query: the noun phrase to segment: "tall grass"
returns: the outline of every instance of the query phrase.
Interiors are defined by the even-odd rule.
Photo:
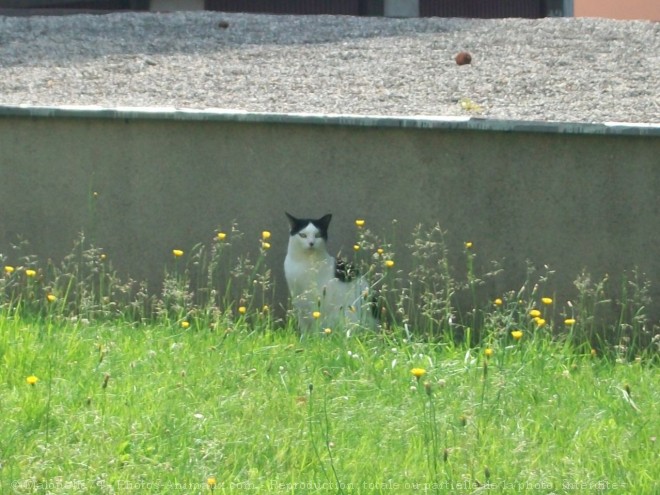
[[[637,269],[624,273],[621,281],[595,280],[586,271],[576,276],[574,298],[555,298],[549,283],[555,272],[549,268],[528,265],[527,278],[521,286],[499,294],[488,292],[503,271],[498,262],[492,262],[489,272],[478,273],[474,262],[477,247],[465,242],[462,267],[452,267],[445,232],[437,225],[430,228],[419,225],[412,231],[411,240],[399,246],[373,233],[360,221],[357,227],[353,259],[379,295],[378,309],[384,329],[400,327],[422,338],[451,344],[463,343],[469,346],[500,345],[512,330],[549,333],[580,352],[591,351],[629,360],[647,352],[655,356],[660,346],[660,327],[646,316],[651,303],[649,281]],[[235,223],[226,232],[218,230],[211,244],[198,244],[188,253],[173,249],[171,262],[165,267],[161,289],[149,291],[145,282],[120,278],[102,249],[89,243],[83,234],[76,240],[73,251],[58,264],[51,260],[43,261],[31,255],[26,241],[16,245],[12,253],[0,256],[0,315],[62,320],[155,322],[168,324],[225,325],[237,314],[252,322],[266,319],[281,327],[289,315],[279,310],[274,290],[273,266],[280,270],[280,259],[273,264],[269,256],[270,232],[264,232],[257,245],[255,257],[241,249],[243,235]],[[402,259],[411,261],[405,272],[398,264]],[[389,237],[396,240],[395,227]]]
[[[636,271],[620,281],[623,296],[614,302],[608,280],[594,280],[585,272],[576,279],[577,298],[561,304],[545,288],[553,270],[529,268],[526,281],[520,288],[482,298],[487,281],[501,274],[496,263],[488,273],[477,273],[474,261],[477,245],[464,244],[464,278],[450,265],[445,233],[438,227],[417,229],[403,246],[381,239],[361,223],[356,229],[354,260],[380,293],[381,330],[348,337],[339,329],[325,329],[301,341],[292,318],[275,310],[268,231],[261,234],[254,258],[234,248],[242,235],[236,225],[188,253],[173,250],[161,290],[151,293],[143,282],[120,279],[102,250],[80,237],[72,253],[58,264],[30,256],[24,243],[0,260],[4,268],[0,283],[0,493],[8,493],[412,493],[512,493],[658,493],[660,476],[657,426],[660,422],[660,382],[657,371],[658,332],[644,315],[649,301],[649,283]],[[413,266],[404,273],[398,260],[410,257]],[[615,321],[604,317],[617,307]]]

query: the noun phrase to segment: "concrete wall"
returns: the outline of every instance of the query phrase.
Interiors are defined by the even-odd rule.
[[[270,262],[277,275],[280,298],[287,297],[280,269],[288,237],[285,210],[302,217],[334,213],[330,242],[332,250],[349,252],[355,237],[354,219],[363,217],[371,228],[403,247],[415,223],[439,224],[447,231],[456,266],[460,266],[463,241],[473,241],[480,263],[504,259],[505,274],[493,291],[518,288],[525,277],[525,259],[556,268],[555,289],[560,300],[573,296],[572,281],[584,267],[597,276],[639,266],[654,283],[655,315],[660,315],[660,158],[660,128],[616,128],[602,126],[536,125],[471,120],[462,122],[403,119],[367,119],[208,114],[71,111],[0,109],[0,253],[10,254],[10,245],[20,234],[31,242],[33,253],[58,260],[70,251],[73,240],[81,229],[107,252],[120,272],[157,283],[174,247],[187,250],[196,243],[209,241],[218,227],[226,229],[234,219],[245,234],[245,246],[256,252],[260,232],[266,228],[273,233]],[[406,259],[398,258],[397,266],[406,267]],[[391,220],[398,220],[394,233]]]

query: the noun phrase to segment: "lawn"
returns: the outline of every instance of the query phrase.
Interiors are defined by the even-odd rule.
[[[639,271],[628,272],[623,280],[595,279],[585,272],[576,277],[574,297],[555,293],[551,285],[552,269],[528,267],[527,280],[517,289],[494,293],[488,283],[502,273],[496,262],[489,273],[475,273],[476,245],[465,241],[463,271],[451,267],[442,229],[417,227],[411,242],[397,247],[377,237],[357,219],[354,260],[379,293],[382,329],[348,335],[339,328],[318,328],[301,338],[290,315],[278,310],[271,273],[282,260],[269,260],[270,232],[262,232],[256,259],[234,245],[243,236],[235,225],[216,232],[212,245],[198,245],[190,252],[174,249],[159,292],[148,292],[146,284],[119,278],[104,250],[89,244],[81,233],[72,253],[58,263],[37,259],[20,246],[9,256],[0,255],[0,452],[0,494],[165,494],[258,493],[417,494],[537,493],[542,494],[660,494],[660,380],[658,376],[658,328],[648,317],[650,284]],[[400,258],[411,260],[408,272],[399,267]]]
[[[396,327],[385,332],[347,337],[339,332],[318,332],[301,340],[290,324],[258,323],[238,314],[234,320],[134,324],[128,321],[93,321],[5,316],[0,321],[0,493],[72,494],[152,493],[157,494],[238,493],[300,494],[305,493],[385,494],[452,493],[589,493],[654,494],[659,492],[660,381],[656,364],[650,359],[619,360],[589,352],[582,353],[540,332],[501,336],[495,346],[427,342]]]

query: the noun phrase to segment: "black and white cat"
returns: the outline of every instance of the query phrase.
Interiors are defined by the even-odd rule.
[[[368,283],[363,277],[359,277],[350,265],[329,255],[327,250],[328,230],[332,215],[328,214],[319,219],[299,219],[286,212],[290,225],[290,235],[287,253],[284,263],[285,276],[300,329],[303,333],[313,329],[338,328],[344,329],[348,332],[361,327],[374,327],[376,322],[371,313],[371,306]],[[318,310],[320,317],[313,317]]]

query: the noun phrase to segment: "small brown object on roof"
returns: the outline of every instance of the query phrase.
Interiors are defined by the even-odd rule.
[[[470,64],[472,59],[470,53],[465,51],[461,51],[456,55],[455,60],[458,65],[463,65]]]

